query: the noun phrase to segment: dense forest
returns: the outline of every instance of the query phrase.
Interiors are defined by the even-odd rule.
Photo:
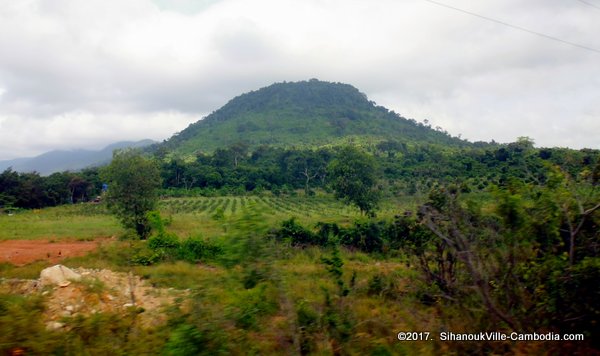
[[[375,145],[363,147],[377,164],[380,189],[384,195],[404,195],[425,194],[435,185],[456,184],[463,192],[484,190],[495,185],[506,186],[511,180],[518,179],[525,183],[544,184],[548,179],[548,167],[557,166],[570,176],[577,177],[582,174],[598,175],[598,158],[600,154],[597,150],[576,150],[556,148],[534,148],[530,139],[522,138],[516,142],[504,145],[494,144],[478,144],[482,147],[460,148],[443,148],[429,144],[412,145],[393,140],[382,141]],[[239,143],[216,150],[211,154],[200,153],[191,161],[172,157],[164,149],[156,153],[155,158],[159,163],[162,180],[162,196],[204,196],[252,194],[268,191],[274,194],[292,194],[299,189],[310,195],[314,189],[329,189],[327,167],[339,154],[340,147],[313,149],[287,149],[268,146],[261,146],[251,151],[246,143]],[[35,173],[17,173],[9,168],[0,174],[0,206],[4,208],[39,208],[64,204],[90,201],[100,195],[102,189],[101,168],[91,168],[76,172],[55,173],[45,177]]]
[[[470,146],[469,142],[450,135],[440,127],[432,128],[427,121],[419,123],[413,119],[408,119],[371,101],[355,87],[347,84],[326,82],[312,79],[308,81],[276,83],[264,88],[240,95],[203,119],[192,124],[163,143],[154,147],[158,149],[165,148],[180,155],[193,155],[198,151],[208,153],[220,148],[244,142],[252,149],[265,145],[287,148],[291,147],[306,148],[313,148],[325,145],[339,145],[353,141],[376,142],[400,138],[407,143],[423,143],[457,147]]]

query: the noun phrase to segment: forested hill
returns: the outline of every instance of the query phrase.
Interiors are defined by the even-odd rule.
[[[356,88],[348,84],[332,83],[312,79],[308,81],[278,83],[236,97],[221,108],[177,134],[163,144],[164,148],[182,154],[200,151],[207,152],[233,144],[243,142],[252,147],[267,145],[283,147],[317,147],[329,144],[337,144],[352,141],[356,143],[367,142],[371,143],[391,139],[405,143],[419,142],[461,146],[469,144],[465,141],[451,137],[446,133],[405,118],[394,112],[375,104]]]

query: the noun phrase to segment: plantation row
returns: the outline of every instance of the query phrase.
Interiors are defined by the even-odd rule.
[[[159,206],[160,210],[164,211],[171,214],[191,213],[198,214],[203,214],[211,216],[220,212],[225,216],[233,216],[242,213],[248,209],[255,209],[267,214],[293,215],[306,216],[314,216],[331,215],[349,217],[356,216],[358,212],[357,208],[351,207],[327,197],[294,197],[290,198],[274,197],[250,196],[232,196],[228,197],[208,197],[186,198],[171,198],[160,201]]]

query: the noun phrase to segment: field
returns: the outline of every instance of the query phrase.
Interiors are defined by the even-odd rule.
[[[244,196],[238,197],[222,197],[171,198],[161,200],[159,204],[160,214],[173,219],[170,229],[185,236],[191,234],[201,234],[206,237],[213,237],[222,233],[223,227],[241,216],[248,211],[258,212],[270,223],[274,224],[293,217],[304,224],[313,224],[317,222],[332,222],[347,224],[360,217],[360,212],[356,208],[335,200],[331,196],[301,197]],[[83,204],[71,206],[62,206],[38,210],[22,211],[12,215],[0,214],[0,240],[17,240],[43,239],[56,241],[63,240],[90,240],[102,237],[121,236],[124,232],[119,223],[106,209],[103,205]],[[401,211],[414,208],[417,204],[411,199],[400,201],[389,201],[384,203],[378,215],[382,217],[391,217]]]
[[[230,196],[162,199],[159,203],[160,218],[155,221],[155,232],[149,240],[142,241],[124,230],[103,204],[83,204],[0,214],[0,351],[10,354],[23,350],[31,354],[122,354],[213,355],[224,354],[413,355],[494,353],[499,354],[541,354],[577,350],[578,343],[444,342],[434,338],[443,330],[462,333],[498,328],[498,324],[483,311],[475,293],[460,295],[463,300],[480,308],[466,308],[443,300],[438,290],[423,278],[421,261],[415,255],[418,251],[399,229],[391,233],[389,228],[410,226],[393,224],[414,213],[419,201],[414,197],[384,201],[375,220],[365,217],[354,207],[343,204],[324,192],[314,196]],[[41,286],[36,282],[42,270],[57,263],[95,277],[87,277],[64,288]],[[470,196],[471,206],[492,215],[496,209],[490,195],[478,193]],[[429,265],[452,262],[452,256],[437,247],[428,249],[428,256],[448,258],[432,260]],[[404,331],[421,338],[427,335],[434,339],[400,342],[396,335]],[[329,241],[318,240],[321,229],[335,227],[347,234],[328,235]],[[373,245],[378,236],[387,236],[384,245]]]
[[[407,268],[403,256],[383,257],[345,249],[340,250],[343,265],[341,278],[350,292],[345,295],[340,294],[336,280],[322,261],[335,253],[331,248],[308,247],[301,248],[267,239],[268,231],[280,226],[281,222],[294,216],[301,225],[312,227],[318,222],[336,223],[345,226],[362,217],[356,208],[345,205],[326,195],[310,197],[287,197],[259,196],[163,199],[158,206],[167,224],[167,231],[178,236],[183,240],[200,236],[205,241],[221,246],[224,252],[219,257],[208,257],[196,264],[170,259],[147,265],[132,262],[147,249],[144,242],[129,240],[115,218],[101,205],[86,204],[20,212],[0,216],[0,241],[23,240],[40,243],[36,248],[48,250],[54,244],[100,242],[100,247],[93,253],[45,257],[19,267],[5,262],[0,264],[0,276],[7,281],[22,278],[37,278],[41,270],[57,262],[72,268],[89,268],[96,271],[106,270],[137,275],[158,291],[172,289],[189,293],[173,305],[164,305],[163,312],[169,323],[144,329],[145,336],[129,337],[116,330],[111,336],[115,342],[110,344],[102,337],[82,341],[74,326],[97,315],[83,312],[77,316],[61,317],[42,307],[37,314],[22,315],[38,341],[22,341],[32,352],[46,342],[62,340],[76,350],[78,346],[104,354],[118,345],[129,353],[143,352],[145,345],[154,345],[179,354],[214,353],[259,354],[336,353],[342,350],[355,354],[391,354],[434,353],[441,345],[425,343],[401,344],[396,339],[397,331],[427,328],[435,308],[416,308],[414,298],[403,298],[412,291],[414,272]],[[59,319],[79,343],[70,344],[55,333],[35,324]],[[379,216],[391,218],[396,212],[412,208],[414,202],[389,202],[383,206]],[[8,339],[15,331],[6,331],[2,342],[19,346],[18,342]],[[96,293],[107,293],[112,289],[101,285]],[[5,286],[1,293],[20,294]],[[45,296],[49,303],[59,304],[52,296]],[[187,327],[200,334],[186,335]],[[23,303],[34,297],[21,297]]]

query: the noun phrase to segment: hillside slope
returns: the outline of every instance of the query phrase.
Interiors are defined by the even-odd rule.
[[[383,107],[378,106],[352,85],[326,82],[314,79],[307,81],[278,83],[238,96],[216,111],[182,131],[163,143],[163,147],[181,154],[187,154],[199,151],[207,152],[242,141],[252,147],[261,145],[311,147],[342,143],[350,140],[375,142],[388,139],[392,139],[407,143],[424,142],[452,145],[465,145],[467,142],[407,119]]]

